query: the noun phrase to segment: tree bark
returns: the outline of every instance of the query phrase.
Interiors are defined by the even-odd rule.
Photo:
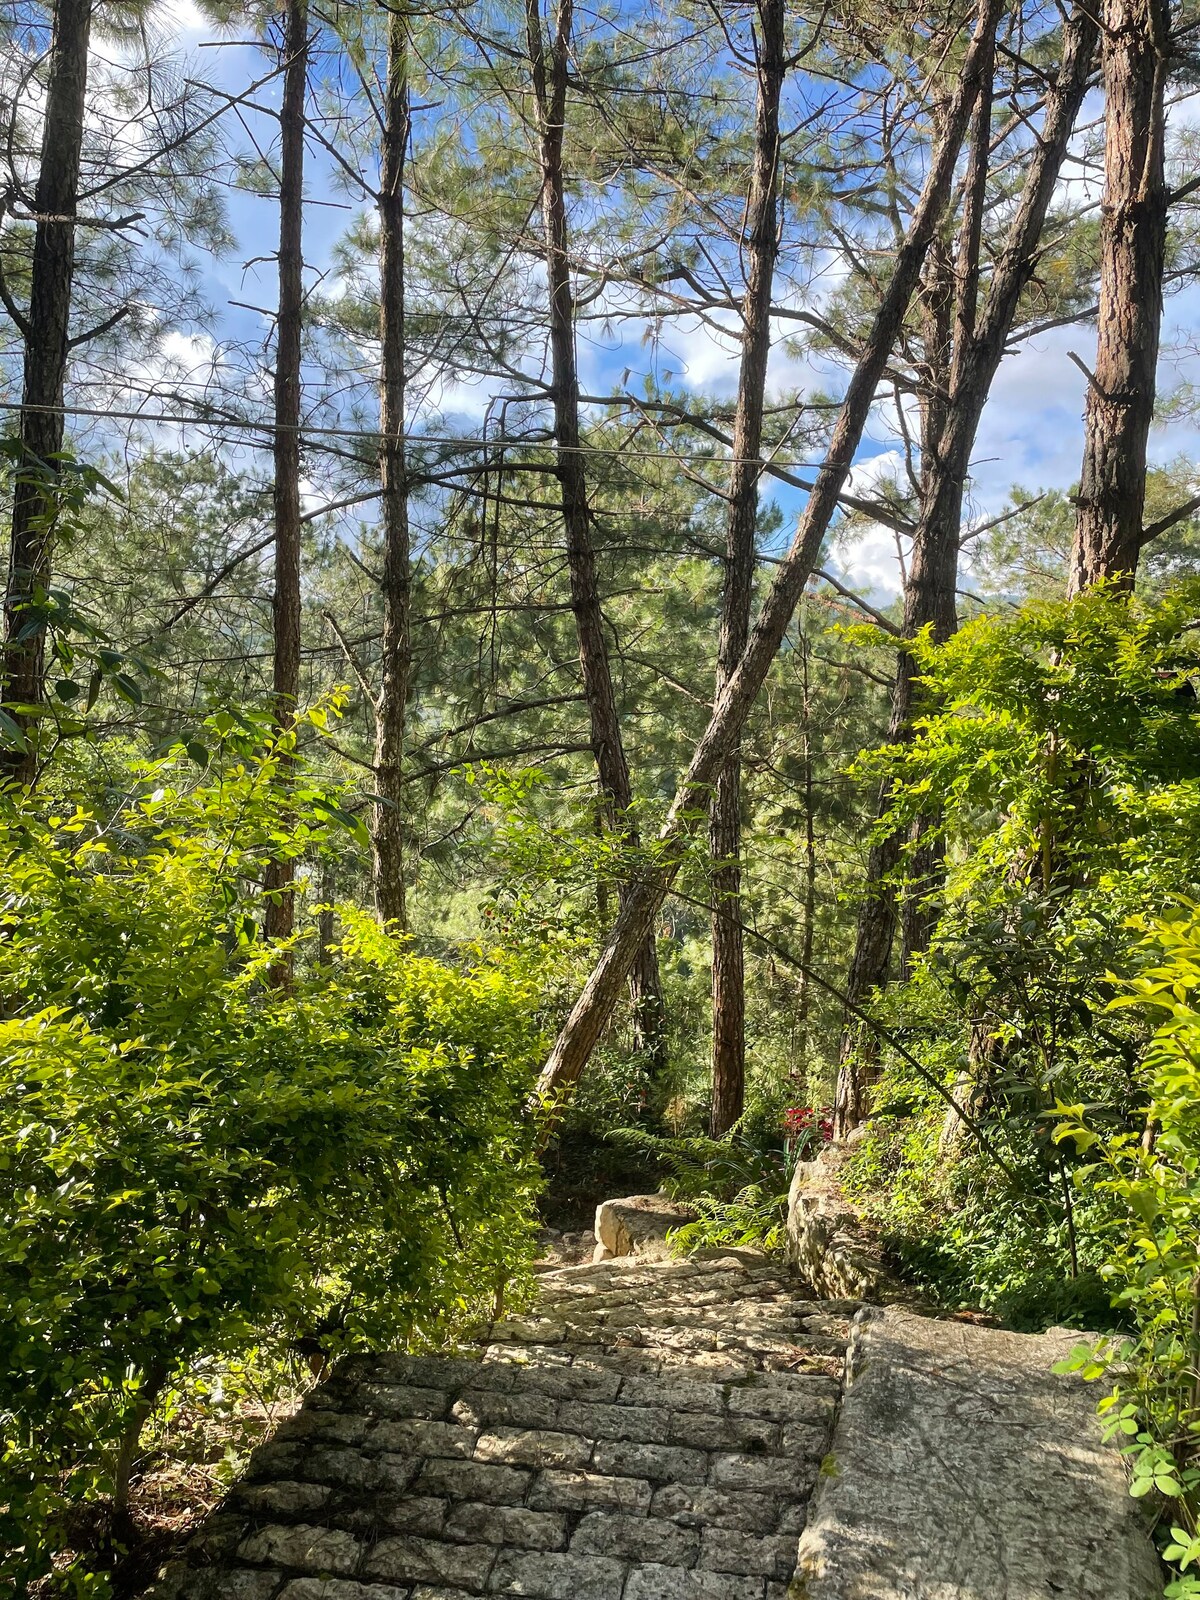
[[[539,1078],[537,1100],[545,1105],[579,1077],[614,1007],[637,950],[672,885],[696,825],[693,809],[715,782],[741,734],[747,716],[783,640],[798,600],[818,560],[821,543],[835,512],[879,384],[919,278],[924,259],[950,194],[955,166],[979,86],[981,61],[1000,11],[999,0],[980,0],[978,20],[946,115],[944,140],[933,153],[927,178],[850,381],[828,447],[791,544],[778,569],[739,664],[727,682],[678,789],[660,835],[658,858],[629,892],[600,957],[558,1037]]]
[[[746,207],[745,253],[747,276],[742,308],[742,347],[734,430],[716,686],[718,698],[745,650],[749,634],[754,575],[763,413],[771,337],[770,310],[779,235],[778,206],[780,153],[779,110],[785,72],[783,0],[760,0],[754,150]],[[713,1029],[711,1135],[718,1139],[738,1120],[744,1107],[745,1063],[744,953],[741,926],[741,811],[740,748],[735,746],[717,781],[710,814],[709,847],[715,865],[712,876],[712,1019]]]
[[[915,957],[927,949],[940,917],[938,898],[945,876],[945,853],[941,814],[939,810],[922,814],[913,821],[908,840],[910,862],[904,894],[900,908],[900,945],[898,970],[901,982],[907,982],[913,975]]]
[[[36,220],[28,310],[23,328],[24,362],[20,434],[21,456],[12,509],[10,555],[5,601],[4,698],[29,747],[5,752],[0,759],[5,774],[27,784],[36,776],[36,718],[14,708],[44,704],[46,628],[32,619],[27,608],[51,583],[59,462],[65,438],[64,388],[70,344],[69,328],[75,267],[76,219],[93,0],[56,0],[39,174],[35,194]]]
[[[967,201],[957,261],[958,284],[948,400],[939,439],[923,469],[922,506],[905,593],[905,636],[930,623],[936,637],[947,637],[957,624],[954,609],[964,489],[978,426],[1024,292],[1036,268],[1043,227],[1067,147],[1089,83],[1097,38],[1097,24],[1084,8],[1076,6],[1066,26],[1059,72],[1047,98],[1040,138],[1031,159],[1021,199],[996,262],[981,318],[976,315],[980,223],[983,206],[983,179],[974,161],[967,179]],[[882,887],[899,862],[902,839],[890,834],[871,847],[867,883],[880,886],[884,907],[866,906],[861,917],[846,988],[856,1006],[886,982],[893,940],[894,902]],[[835,1114],[836,1131],[842,1136],[863,1119],[870,1062],[857,1060],[864,1037],[849,1019],[843,1031]],[[893,692],[888,741],[903,739],[911,722],[912,658],[901,652]],[[914,876],[928,880],[937,869],[935,840],[929,838],[919,843]],[[905,954],[910,955],[929,934],[927,920],[922,928],[910,925]],[[885,814],[891,796],[885,785],[877,814]]]
[[[1106,98],[1104,191],[1101,225],[1101,264],[1096,362],[1085,401],[1085,442],[1068,592],[1073,594],[1101,580],[1115,578],[1132,588],[1142,541],[1148,438],[1155,401],[1168,199],[1164,167],[1164,87],[1169,55],[1170,8],[1167,0],[1106,0],[1103,9],[1104,39],[1102,52]]]
[[[326,859],[322,864],[319,887],[321,906],[317,921],[317,958],[320,965],[329,965],[332,961],[332,950],[335,940],[335,912],[333,903],[335,894],[335,879],[331,863]]]
[[[801,947],[800,984],[796,1008],[797,1056],[807,1075],[811,1027],[812,993],[811,973],[815,940],[818,862],[816,835],[816,803],[813,749],[813,708],[811,688],[810,643],[802,621],[799,642],[802,694],[802,787],[804,798],[804,922]]]
[[[955,349],[973,326],[979,276],[981,226],[989,161],[994,63],[989,61],[975,110],[957,255],[953,264],[945,252],[930,254],[933,270],[925,303],[925,385],[929,392],[922,409],[921,504],[930,499],[941,467],[942,442],[952,402],[952,366]],[[957,628],[956,596],[959,543],[959,528],[924,528],[921,518],[914,538],[906,585],[904,631],[906,638],[929,625],[934,638],[943,643]],[[900,940],[899,969],[902,979],[908,976],[914,951],[924,947],[929,931],[928,896],[936,884],[936,818],[919,817],[909,834],[910,867],[898,907]],[[914,692],[911,657],[901,651],[890,717],[898,738],[907,738],[912,724]]]
[[[549,296],[549,333],[555,437],[571,596],[592,748],[605,805],[605,823],[631,852],[640,842],[632,813],[632,785],[620,728],[597,579],[586,471],[581,445],[578,380],[563,159],[563,141],[574,0],[558,0],[549,61],[543,39],[540,0],[526,0],[526,24],[542,178],[541,202]],[[634,1014],[635,1048],[647,1054],[655,1071],[666,1065],[665,1017],[652,918],[621,978],[628,979]],[[628,884],[620,884],[619,897],[623,906],[630,893]]]
[[[374,773],[377,792],[372,831],[373,882],[376,907],[380,917],[406,927],[405,845],[402,800],[402,769],[408,697],[411,683],[411,568],[405,438],[405,287],[404,180],[411,121],[408,82],[408,17],[399,7],[389,12],[387,36],[387,74],[378,212],[380,219],[380,329],[381,357],[379,462],[383,523],[381,680],[375,707]]]
[[[302,518],[300,487],[301,350],[303,301],[303,189],[308,48],[307,0],[288,0],[284,28],[285,73],[280,116],[280,228],[278,262],[279,296],[276,328],[274,475],[275,566],[273,604],[274,659],[273,678],[275,719],[280,731],[293,725],[300,693],[301,598],[300,557]],[[271,862],[266,883],[272,897],[267,902],[264,932],[268,939],[288,938],[294,930],[294,868],[291,862]],[[280,960],[273,974],[277,982],[290,981],[291,958]]]

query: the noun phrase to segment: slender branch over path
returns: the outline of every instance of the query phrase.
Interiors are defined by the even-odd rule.
[[[963,1123],[976,1139],[982,1151],[1010,1181],[1022,1196],[1027,1195],[1017,1172],[1000,1152],[974,1115],[966,1109],[941,1079],[908,1050],[896,1035],[851,998],[849,994],[827,979],[809,962],[797,956],[785,946],[748,924],[739,921],[739,931],[788,966],[800,972],[806,980],[817,985],[902,1058]],[[708,909],[703,902],[672,888],[672,897],[699,909]]]

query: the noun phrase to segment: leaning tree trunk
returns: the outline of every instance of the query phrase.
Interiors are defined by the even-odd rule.
[[[286,731],[294,722],[300,691],[301,610],[300,555],[302,520],[300,481],[301,350],[303,293],[303,181],[308,48],[307,0],[288,0],[284,34],[285,75],[281,108],[279,294],[276,333],[274,472],[275,559],[273,607],[274,652],[273,675],[275,718],[279,728]],[[269,892],[264,931],[268,939],[288,938],[294,930],[294,868],[291,862],[271,862],[265,883]],[[273,973],[276,982],[287,983],[291,974],[291,957],[280,960]]]
[[[75,261],[77,205],[93,0],[56,0],[39,174],[35,195],[36,220],[28,311],[18,325],[24,341],[24,368],[20,430],[21,458],[12,507],[10,557],[5,602],[4,695],[14,721],[26,737],[26,748],[6,751],[0,759],[8,776],[30,783],[36,775],[35,718],[18,708],[44,704],[45,626],[30,626],[29,604],[51,581],[58,464],[64,441],[64,385],[71,342],[69,332]]]
[[[373,880],[376,907],[381,918],[406,926],[406,899],[402,768],[407,709],[411,680],[411,571],[405,441],[405,303],[404,178],[411,123],[408,83],[408,19],[399,7],[388,14],[387,74],[378,211],[380,219],[380,334],[382,367],[380,389],[380,473],[383,525],[381,681],[374,705],[376,736],[373,768],[377,793],[372,834]]]
[[[980,0],[977,24],[945,117],[943,142],[934,151],[923,189],[848,385],[828,447],[791,544],[779,566],[739,664],[725,686],[678,789],[660,835],[655,862],[630,889],[603,950],[539,1077],[535,1103],[551,1106],[559,1093],[578,1078],[613,1010],[634,959],[678,873],[695,827],[694,812],[698,800],[709,792],[739,740],[748,715],[782,643],[798,600],[814,569],[891,352],[918,281],[924,259],[952,189],[954,169],[979,88],[981,61],[1000,12],[1000,0]]]
[[[553,43],[548,62],[543,41],[540,0],[527,0],[526,22],[542,176],[542,210],[549,297],[549,327],[555,438],[571,597],[593,753],[606,810],[606,823],[632,852],[639,843],[632,812],[632,787],[619,721],[599,595],[579,419],[579,395],[563,161],[563,138],[574,0],[558,0]],[[635,1045],[649,1056],[655,1070],[665,1065],[666,1044],[664,1007],[652,921],[647,927],[621,979],[628,978],[634,1008]],[[618,889],[622,905],[631,891],[626,883]]]
[[[746,233],[743,248],[748,267],[742,310],[742,350],[734,431],[716,687],[718,697],[736,668],[748,641],[753,587],[764,398],[771,338],[770,315],[774,270],[778,250],[779,112],[784,73],[784,0],[761,0],[759,11],[762,35],[757,57],[758,81],[753,159],[746,209]],[[745,1064],[744,953],[740,909],[741,790],[739,749],[735,747],[718,779],[710,812],[709,847],[715,865],[712,877],[712,1013],[713,1033],[711,1134],[721,1137],[740,1118],[744,1104]]]
[[[1148,437],[1155,402],[1168,200],[1164,166],[1164,88],[1169,56],[1170,7],[1167,0],[1105,0],[1103,62],[1106,98],[1105,179],[1101,226],[1101,264],[1096,365],[1089,379],[1085,407],[1085,443],[1069,584],[1072,595],[1102,579],[1116,578],[1131,588],[1142,544]]]
[[[1031,159],[1020,200],[997,260],[981,318],[975,315],[976,273],[962,270],[972,255],[978,262],[978,215],[982,208],[983,180],[976,170],[968,175],[967,202],[959,249],[959,295],[956,305],[949,396],[942,433],[923,487],[922,508],[910,572],[912,622],[918,617],[938,627],[951,629],[964,489],[979,422],[1012,329],[1020,299],[1036,269],[1044,223],[1070,139],[1090,81],[1098,29],[1086,7],[1076,6],[1064,31],[1063,52],[1058,73],[1047,97],[1041,134]],[[858,944],[847,988],[858,1004],[886,980],[892,933],[892,920],[870,923],[874,938]],[[862,1120],[865,1086],[855,1069],[857,1032],[850,1024],[844,1029],[835,1121],[842,1134]],[[897,738],[909,715],[912,673],[910,669],[895,679],[890,737]],[[900,840],[889,836],[878,843],[867,876],[875,883],[898,862]],[[906,595],[906,633],[910,631],[909,603]]]

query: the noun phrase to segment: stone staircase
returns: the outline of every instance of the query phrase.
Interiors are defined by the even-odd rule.
[[[1163,1592],[1154,1554],[1125,1491],[1120,1458],[1099,1443],[1090,1394],[1048,1372],[1055,1353],[1042,1341],[813,1298],[783,1265],[746,1250],[666,1262],[621,1258],[544,1273],[536,1315],[495,1325],[487,1343],[453,1356],[373,1356],[350,1359],[253,1458],[247,1476],[152,1592],[155,1600],[474,1600],[507,1595],[539,1600],[1150,1600]],[[839,1406],[853,1321],[853,1380]]]
[[[504,1594],[550,1600],[783,1600],[794,1572],[798,1536],[832,1431],[853,1304],[814,1301],[780,1267],[747,1251],[670,1264],[621,1259],[545,1274],[537,1315],[494,1326],[490,1343],[465,1358],[384,1356],[351,1359],[253,1459],[248,1476],[154,1592],[162,1600],[453,1600]]]

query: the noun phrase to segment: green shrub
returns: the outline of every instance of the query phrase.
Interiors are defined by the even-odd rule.
[[[0,1277],[0,1418],[4,1447],[0,1525],[0,1572],[22,1586],[42,1576],[66,1545],[81,1501],[102,1496],[121,1508],[146,1417],[202,1363],[260,1348],[324,1352],[439,1338],[485,1308],[530,1254],[535,1172],[519,1112],[539,1050],[529,972],[494,953],[470,952],[459,969],[420,957],[361,913],[342,911],[342,939],[325,964],[304,963],[286,988],[264,981],[280,954],[258,938],[266,860],[310,855],[351,819],[294,764],[293,740],[255,744],[227,721],[213,727],[217,750],[180,752],[136,772],[127,802],[107,817],[84,808],[46,819],[13,795],[0,799]],[[76,1562],[76,1588],[100,1583]],[[313,935],[302,920],[299,954]]]
[[[665,1169],[664,1191],[674,1199],[690,1203],[705,1197],[727,1202],[748,1186],[787,1187],[790,1173],[781,1137],[773,1147],[759,1143],[739,1124],[720,1140],[702,1135],[667,1137],[636,1128],[614,1129],[609,1136],[614,1143],[639,1151],[661,1163]]]
[[[1118,1212],[1109,1233],[1104,1276],[1136,1328],[1132,1339],[1078,1347],[1068,1366],[1094,1379],[1108,1374],[1117,1380],[1099,1407],[1111,1433],[1121,1438],[1132,1460],[1134,1495],[1157,1493],[1167,1499],[1172,1538],[1166,1554],[1180,1572],[1165,1593],[1174,1600],[1200,1595],[1200,1546],[1200,1005],[1200,907],[1190,906],[1184,915],[1146,925],[1148,947],[1157,952],[1160,961],[1129,984],[1129,993],[1113,1003],[1145,1009],[1158,1024],[1143,1065],[1148,1102],[1144,1124],[1114,1133],[1094,1126],[1084,1105],[1061,1106],[1056,1138],[1074,1145],[1086,1161],[1078,1179],[1112,1195]]]
[[[775,1185],[754,1183],[743,1186],[730,1200],[720,1200],[710,1195],[699,1196],[693,1203],[698,1213],[697,1218],[673,1230],[669,1237],[672,1248],[682,1255],[699,1249],[719,1247],[756,1248],[771,1252],[781,1250],[786,1245],[788,1191]]]
[[[1052,1141],[1053,1116],[1042,1116],[1018,1093],[1014,1108],[999,1098],[980,1110],[981,1126],[1010,1169],[1011,1177],[983,1153],[969,1134],[948,1143],[946,1102],[902,1060],[892,1064],[873,1093],[877,1108],[840,1170],[840,1182],[877,1231],[900,1274],[931,1303],[946,1309],[982,1309],[1020,1330],[1035,1331],[1052,1325],[1105,1328],[1120,1324],[1098,1270],[1105,1253],[1103,1230],[1112,1215],[1111,1201],[1087,1188],[1072,1189],[1069,1213],[1063,1201],[1061,1154]],[[958,1094],[958,1050],[941,1051],[928,1016],[929,1038],[909,1028],[906,1043]],[[955,1019],[945,1018],[945,1038],[954,1041]],[[913,995],[896,995],[899,1004],[912,1004]]]
[[[785,1236],[788,1194],[792,1163],[777,1120],[773,1129],[752,1117],[745,1117],[723,1138],[715,1139],[701,1135],[665,1137],[638,1129],[617,1129],[609,1136],[613,1142],[640,1152],[660,1163],[665,1171],[663,1188],[672,1198],[689,1204],[697,1213],[697,1219],[673,1231],[670,1242],[682,1254],[704,1247],[747,1246],[773,1250],[781,1247]]]
[[[1112,1012],[1113,971],[1132,972],[1143,959],[1129,919],[1160,914],[1200,873],[1200,750],[1194,682],[1200,662],[1195,622],[1200,595],[1195,582],[1178,586],[1152,605],[1101,586],[1069,602],[1032,604],[1010,614],[977,618],[944,645],[917,640],[925,709],[910,743],[875,753],[863,766],[891,783],[893,824],[906,836],[915,817],[931,818],[947,850],[936,934],[907,984],[895,986],[876,1007],[887,1032],[868,1142],[851,1163],[850,1180],[906,1265],[939,1302],[981,1304],[1022,1325],[1067,1320],[1090,1327],[1107,1316],[1098,1270],[1108,1255],[1114,1197],[1076,1180],[1078,1153],[1053,1137],[1057,1102],[1086,1104],[1092,1129],[1119,1135],[1144,1126],[1147,1096],[1137,1068],[1149,1030],[1143,1016]],[[967,1112],[966,1120],[949,1114],[946,1092]]]

